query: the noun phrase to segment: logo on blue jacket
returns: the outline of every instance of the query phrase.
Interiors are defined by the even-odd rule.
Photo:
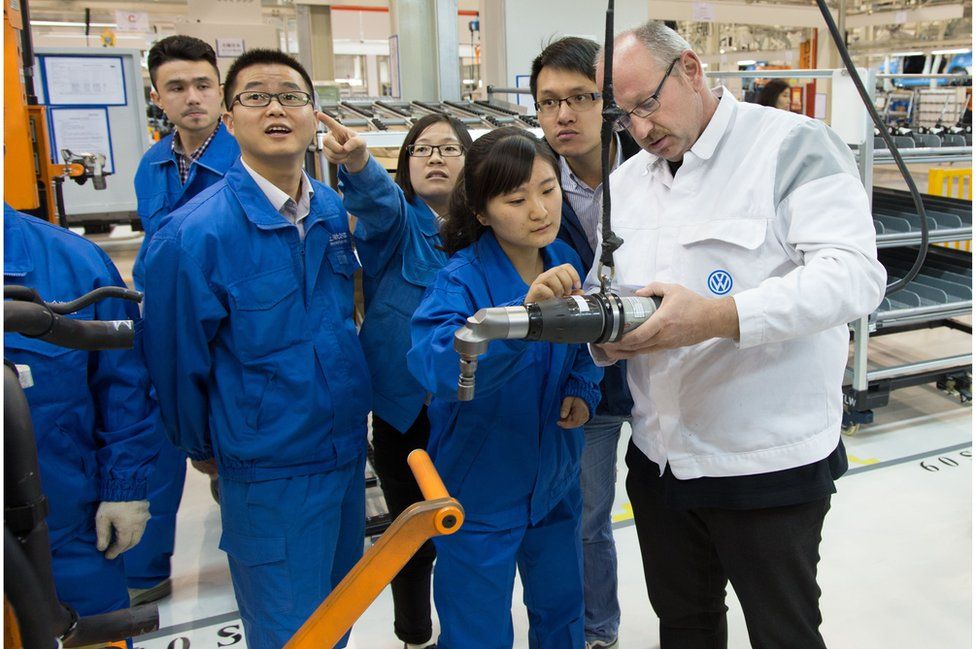
[[[730,292],[733,286],[733,280],[731,275],[725,270],[715,270],[707,277],[707,284],[710,291],[716,295],[724,295]]]

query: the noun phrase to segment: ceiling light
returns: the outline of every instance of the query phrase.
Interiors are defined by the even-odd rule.
[[[756,60],[750,60],[746,59],[748,60],[741,60],[737,61],[737,65],[741,66],[745,66],[754,65],[757,63]]]
[[[955,48],[957,49],[935,50],[931,52],[936,55],[943,54],[949,54],[966,53],[971,51],[970,48]]]
[[[39,38],[67,38],[82,39],[86,38],[85,33],[47,33],[39,35]],[[116,35],[116,39],[121,40],[135,40],[144,41],[148,37],[144,35],[129,35],[122,34]],[[89,38],[98,38],[99,34],[91,34],[86,36]]]
[[[889,56],[897,57],[902,56],[900,57],[907,56],[917,56],[925,54],[921,51],[912,51],[908,52],[903,52],[893,53]]]
[[[85,27],[85,22],[79,22],[47,21],[43,20],[31,20],[30,23],[33,26],[66,27]],[[116,28],[118,23],[111,23],[93,22],[88,25],[94,27],[105,27]]]

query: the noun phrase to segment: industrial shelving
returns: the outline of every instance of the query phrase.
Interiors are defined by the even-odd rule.
[[[965,320],[972,314],[972,258],[971,253],[931,246],[920,273],[903,290],[886,297],[875,312],[851,324],[853,341],[852,360],[846,371],[844,391],[845,408],[843,429],[846,434],[855,434],[861,425],[873,422],[873,409],[887,405],[891,390],[917,385],[932,383],[964,402],[971,400],[972,353],[963,353],[898,365],[868,368],[869,337],[929,328],[946,327],[972,334],[972,325]],[[862,179],[866,187],[872,188],[872,206],[880,260],[887,269],[890,282],[904,277],[915,260],[921,240],[920,219],[908,191],[873,187],[873,166],[894,163],[893,155],[886,149],[874,150],[878,140],[869,136],[866,141],[872,142],[872,151],[861,145],[856,152]],[[930,244],[972,239],[972,209],[970,201],[923,195],[923,204],[926,210]],[[937,164],[972,161],[971,135],[946,138],[931,135],[918,138],[898,138],[899,153],[907,164]],[[906,76],[939,78],[946,75],[878,75],[888,77]]]

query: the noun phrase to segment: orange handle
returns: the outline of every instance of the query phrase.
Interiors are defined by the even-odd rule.
[[[429,456],[424,449],[415,449],[408,456],[407,461],[411,469],[425,499],[430,500],[449,498],[448,492]]]

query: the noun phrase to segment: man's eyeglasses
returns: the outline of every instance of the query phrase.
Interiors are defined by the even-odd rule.
[[[408,145],[406,148],[408,155],[412,157],[431,157],[436,149],[441,157],[458,157],[464,155],[464,150],[461,144],[451,144],[436,145],[418,144]]]
[[[574,112],[584,112],[594,107],[598,100],[602,99],[602,94],[598,92],[593,92],[589,93],[582,93],[559,99],[554,98],[548,99],[544,99],[535,103],[535,107],[539,115],[553,115],[557,113],[562,102],[565,102]]]
[[[272,93],[253,91],[249,91],[237,94],[231,104],[239,103],[246,107],[265,107],[269,105],[273,99],[276,99],[282,107],[302,107],[308,105],[311,101],[311,94],[301,91],[289,91],[278,93]]]
[[[668,67],[664,76],[651,96],[637,104],[635,108],[619,117],[614,121],[613,128],[617,133],[628,129],[631,125],[631,116],[634,115],[641,118],[646,118],[653,114],[660,106],[659,96],[676,63],[680,60],[680,57],[674,59]]]

